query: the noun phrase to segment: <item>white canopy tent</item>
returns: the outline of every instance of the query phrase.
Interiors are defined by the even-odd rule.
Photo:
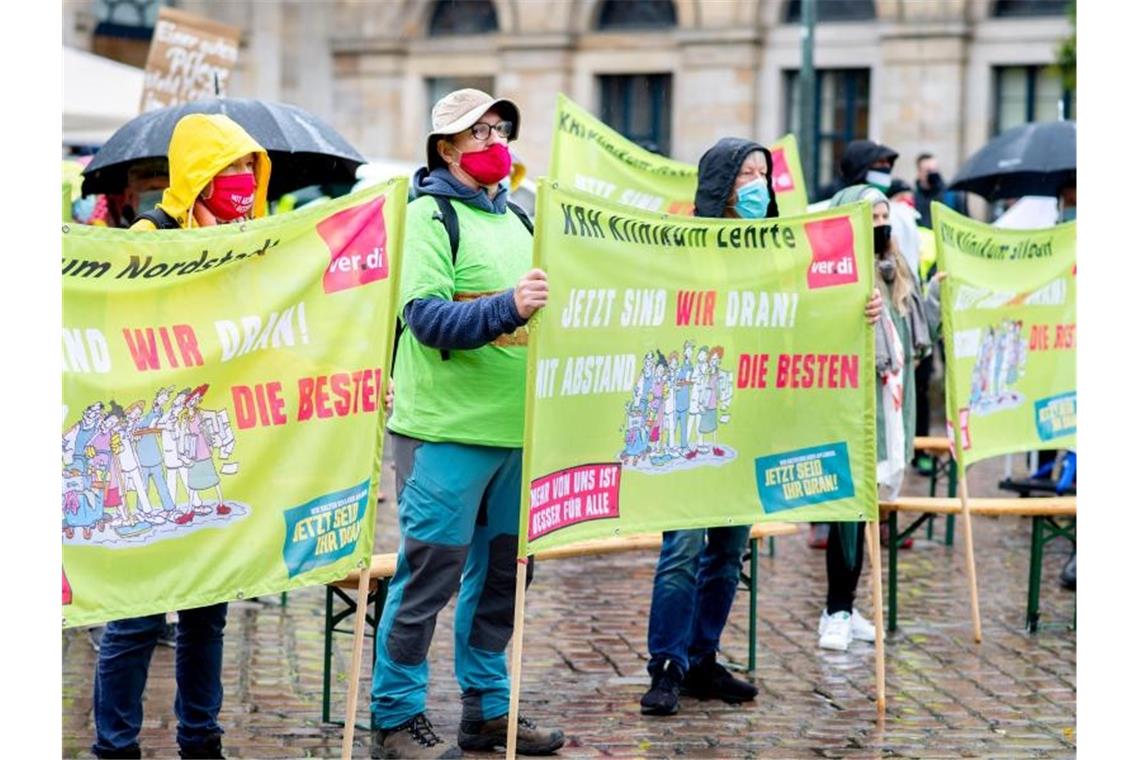
[[[63,143],[70,145],[102,145],[114,131],[139,113],[145,71],[81,50],[63,47],[63,102],[64,106],[63,127]]]

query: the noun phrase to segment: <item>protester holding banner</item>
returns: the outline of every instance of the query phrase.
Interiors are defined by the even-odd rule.
[[[237,124],[224,115],[191,114],[182,118],[173,129],[168,154],[171,184],[154,210],[141,215],[130,229],[149,230],[211,226],[265,215],[270,163],[266,151]],[[94,686],[95,754],[101,758],[141,758],[138,736],[143,719],[142,698],[152,653],[165,628],[165,615],[159,614],[108,622],[102,638]],[[177,738],[182,758],[221,758],[223,731],[217,720],[222,702],[221,665],[227,606],[225,602],[204,607],[179,611],[176,656],[177,697],[174,708],[178,719]],[[173,503],[162,506],[172,520],[186,517],[172,515]],[[230,509],[220,501],[212,508],[220,514]]]
[[[641,698],[641,713],[649,715],[673,715],[679,710],[679,694],[736,703],[756,698],[757,687],[733,676],[716,659],[720,638],[730,613],[750,532],[749,525],[665,531],[655,577],[648,629],[650,688]],[[750,219],[774,218],[779,214],[772,179],[772,155],[766,147],[742,138],[722,138],[700,158],[694,215],[700,217]],[[869,321],[878,318],[883,305],[877,291],[868,303],[866,313]],[[678,401],[677,414],[684,442],[685,410]]]
[[[396,465],[396,490],[401,539],[396,568],[377,633],[371,704],[372,757],[458,757],[464,750],[489,750],[507,743],[509,683],[505,649],[512,634],[520,501],[528,320],[547,300],[546,274],[532,266],[530,221],[510,204],[506,181],[512,166],[507,144],[518,137],[519,113],[516,104],[470,88],[449,93],[433,106],[426,165],[414,175],[416,199],[409,207],[399,311],[406,330],[399,334],[394,374],[399,388],[390,422]],[[425,713],[428,682],[428,654],[437,614],[458,590],[455,629],[455,672],[463,693],[458,746],[437,737]],[[519,721],[518,751],[523,754],[551,754],[565,742],[562,731],[540,729],[524,717]]]
[[[861,183],[847,188],[832,197],[831,207],[867,200],[872,203],[877,287],[886,294],[884,311],[875,324],[876,373],[880,384],[876,399],[876,419],[879,485],[891,499],[898,495],[907,463],[913,455],[915,415],[914,368],[917,359],[929,351],[931,343],[930,312],[921,296],[921,290],[891,235],[891,205],[881,190]],[[870,642],[875,640],[875,627],[854,608],[854,599],[863,563],[864,533],[862,522],[833,522],[830,527],[826,558],[828,577],[827,604],[819,619],[819,647],[844,652],[853,639]]]

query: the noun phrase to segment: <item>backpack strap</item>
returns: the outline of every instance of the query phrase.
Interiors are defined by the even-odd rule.
[[[156,229],[175,229],[180,227],[176,219],[170,215],[161,208],[157,206],[152,209],[137,215],[135,219],[146,219],[155,225]]]
[[[527,214],[526,211],[516,204],[508,200],[506,205],[520,220],[529,232],[533,237],[534,231],[533,223]]]
[[[438,207],[437,213],[432,217],[442,223],[448,236],[453,266],[456,262],[459,244],[459,228],[458,217],[450,198],[438,195],[432,195]]]

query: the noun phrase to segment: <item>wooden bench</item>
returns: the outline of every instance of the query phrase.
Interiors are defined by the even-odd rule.
[[[322,721],[330,724],[332,657],[332,634],[337,633],[352,634],[351,629],[337,628],[339,624],[355,615],[356,609],[355,595],[348,592],[357,589],[360,579],[360,570],[355,570],[344,578],[326,585],[326,600],[324,638]],[[662,542],[662,533],[649,533],[599,539],[556,548],[536,553],[536,561],[550,561],[634,551],[659,550]],[[757,583],[759,539],[796,534],[799,530],[798,525],[789,523],[766,523],[753,526],[750,533],[749,571],[741,575],[741,581],[749,591],[749,649],[748,672],[754,672],[756,664]],[[366,621],[374,639],[386,598],[388,585],[396,569],[396,553],[374,554],[370,566],[367,604],[372,607],[372,612],[367,614]],[[334,600],[339,598],[343,605],[335,611]],[[770,542],[770,553],[774,553],[774,544]],[[376,651],[373,644],[373,659]]]
[[[1005,515],[1028,516],[1033,518],[1026,624],[1027,631],[1034,632],[1038,629],[1041,568],[1044,545],[1055,538],[1064,537],[1076,543],[1076,496],[1071,496],[1038,498],[970,498],[970,511],[972,515],[1000,516]],[[888,631],[897,629],[897,558],[899,544],[924,521],[936,515],[953,516],[962,513],[961,501],[955,498],[923,497],[903,497],[892,501],[881,501],[879,507],[881,520],[885,515],[888,526]],[[919,518],[901,533],[898,528],[899,513],[919,514]],[[1058,518],[1072,518],[1064,525],[1057,522]]]

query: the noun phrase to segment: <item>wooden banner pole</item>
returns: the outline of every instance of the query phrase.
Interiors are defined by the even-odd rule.
[[[864,523],[867,534],[867,542],[871,557],[872,575],[871,579],[875,633],[876,707],[880,716],[884,715],[886,710],[884,622],[882,588],[880,525],[878,521]]]
[[[370,577],[370,564],[360,570],[357,592],[353,637],[353,646],[348,685],[346,712],[342,748],[342,759],[347,760],[351,759],[359,685],[359,679],[363,656],[364,631],[368,606],[368,596]]]
[[[528,562],[526,558],[522,558],[517,561],[514,620],[512,639],[510,680],[510,692],[506,756],[507,760],[515,760],[516,756],[519,707],[521,689],[526,580]]]
[[[982,639],[979,600],[973,538],[971,513],[969,508],[967,468],[963,466],[958,484],[965,538],[968,581],[970,586],[973,627],[974,638],[976,643],[980,643]],[[960,457],[957,461],[961,463]]]

